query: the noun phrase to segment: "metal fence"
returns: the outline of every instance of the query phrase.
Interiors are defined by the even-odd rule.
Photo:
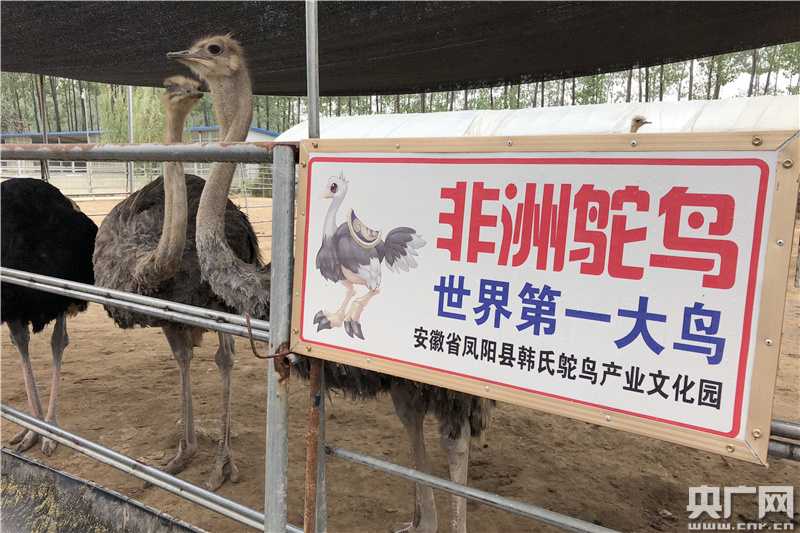
[[[0,271],[2,281],[44,291],[83,299],[97,303],[119,307],[185,324],[228,333],[246,338],[251,334],[256,341],[271,341],[271,323],[251,318],[249,334],[245,317],[148,297],[20,271],[3,267]],[[265,515],[139,462],[119,453],[2,404],[0,414],[6,419],[51,438],[79,452],[252,528],[265,531],[275,531],[264,527]],[[322,451],[333,456],[426,485],[570,531],[590,533],[611,533],[612,530],[531,505],[456,483],[327,443]],[[272,429],[272,438],[285,437],[281,419],[274,420],[268,416],[268,432]],[[269,457],[285,463],[287,457],[275,452],[281,445],[268,443]],[[284,391],[287,397],[280,401],[288,406],[288,389],[269,386],[270,395]],[[275,482],[268,475],[265,489],[275,491]],[[327,531],[326,524],[317,518],[317,531]],[[285,523],[286,531],[293,533],[303,530]],[[277,364],[288,364],[289,357]],[[277,511],[285,517],[285,509]]]
[[[58,188],[66,195],[76,197],[120,196],[134,192],[129,190],[128,166],[125,162],[104,161],[90,162],[76,161],[50,161],[49,166],[49,182]],[[272,198],[272,165],[268,163],[251,163],[239,166],[231,190],[231,195],[240,195],[252,198]],[[41,165],[39,161],[3,160],[0,164],[0,178],[32,177],[36,178],[41,177]],[[132,165],[134,190],[138,189],[154,180],[162,174],[162,165],[158,162],[137,162]],[[211,168],[211,163],[194,161],[183,164],[185,173],[207,178]]]
[[[270,322],[257,324],[262,327],[253,331],[253,337],[258,340],[269,340],[271,353],[275,353],[279,344],[289,340],[294,212],[296,180],[297,174],[293,150],[280,146],[275,149],[276,186],[272,255],[273,269]],[[123,306],[142,312],[241,336],[248,336],[242,317],[186,306],[179,306],[171,302],[21,272],[3,268],[0,272],[2,280],[50,292],[67,294],[100,303]],[[264,531],[297,530],[286,523],[286,469],[288,453],[288,379],[280,382],[274,359],[268,367],[267,446],[270,451],[266,460]],[[186,152],[172,153],[168,145],[84,145],[82,150],[66,155],[60,145],[42,145],[27,149],[19,145],[5,145],[0,151],[1,159],[57,159],[64,156],[76,161],[97,149],[106,157],[114,159],[146,158],[187,161],[199,157]],[[607,532],[612,531],[596,525],[474,489],[406,468],[403,476],[478,501],[491,502],[500,508],[552,524],[570,531],[589,532]],[[234,146],[208,145],[201,151],[203,161],[241,159],[245,161],[272,159],[263,149],[273,147],[250,143]],[[342,458],[395,473],[400,473],[404,467],[387,463],[333,446],[320,450]],[[142,472],[122,465],[123,458],[95,452],[90,456],[135,475]],[[224,501],[217,512],[253,527],[252,516],[245,521],[241,519],[241,506],[237,503],[230,508]],[[36,427],[66,444],[74,436],[36,420]],[[187,494],[182,487],[186,482],[165,474],[159,482],[177,494]],[[26,427],[32,427],[34,421],[24,419],[3,406],[1,415]],[[318,485],[317,508],[325,508],[324,482]],[[315,531],[322,532],[328,528],[323,514],[317,517]],[[324,427],[321,432],[324,445]],[[90,448],[82,446],[81,452]]]

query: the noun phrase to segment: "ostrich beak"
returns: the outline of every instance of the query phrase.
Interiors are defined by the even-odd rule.
[[[197,62],[209,59],[199,51],[187,49],[179,52],[168,52],[166,56],[167,58],[182,61],[186,60],[191,61]]]
[[[322,199],[331,199],[334,197],[333,196],[327,188],[326,188],[320,196],[319,198]]]

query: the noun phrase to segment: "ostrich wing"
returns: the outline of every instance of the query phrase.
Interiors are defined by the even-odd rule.
[[[418,256],[416,249],[423,247],[426,243],[414,229],[406,227],[398,227],[389,232],[384,242],[380,243],[376,248],[380,258],[385,260],[387,266],[392,272],[397,273],[401,270],[407,271],[418,266],[416,261],[413,256]]]
[[[364,248],[353,238],[347,224],[343,224],[337,229],[335,242],[337,255],[340,261],[341,267],[348,269],[362,279],[370,290],[374,290],[381,285],[381,268],[379,255],[375,248]]]
[[[341,224],[333,236],[323,235],[322,244],[316,258],[316,267],[320,271],[324,278],[335,283],[342,279],[345,279],[341,269],[341,266],[338,255],[338,242],[345,234],[349,235],[349,231],[346,224]]]

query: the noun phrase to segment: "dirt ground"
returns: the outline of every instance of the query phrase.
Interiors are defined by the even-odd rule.
[[[800,529],[800,463],[772,458],[768,468],[681,446],[504,404],[495,413],[485,448],[472,450],[469,485],[610,528],[628,532],[687,531],[689,487],[708,485],[713,487],[774,485],[795,487],[794,530]],[[152,465],[164,464],[176,451],[180,396],[178,370],[160,329],[119,330],[98,304],[91,304],[88,311],[68,322],[71,344],[65,353],[58,409],[59,425],[72,432]],[[330,532],[384,532],[395,522],[409,520],[413,510],[413,483],[333,458],[328,458],[328,511]],[[243,479],[237,484],[225,483],[218,494],[263,511],[264,489],[266,363],[254,357],[243,339],[237,339],[237,360],[233,377],[233,445]],[[388,398],[368,403],[354,403],[335,396],[328,405],[327,441],[404,465],[411,464],[404,430]],[[37,446],[26,453],[33,458],[119,492],[212,532],[231,533],[250,529],[142,482],[62,446],[48,459]],[[199,450],[191,465],[180,477],[193,483],[202,484],[212,466],[218,428],[220,381],[213,357],[216,347],[216,336],[207,333],[203,346],[196,350],[192,376]],[[793,286],[798,224],[787,286],[788,292],[773,417],[800,423],[800,291]],[[302,527],[308,386],[304,382],[292,380],[291,391],[288,522]],[[468,528],[475,533],[556,531],[545,525],[480,504],[468,503]],[[2,325],[2,402],[25,411],[26,402],[18,354]],[[32,339],[31,356],[44,403],[52,364],[49,345],[51,327]],[[759,522],[756,496],[742,494],[734,499],[732,523]],[[425,427],[433,474],[448,478],[447,464],[438,445],[435,423]],[[268,252],[269,210],[263,207],[270,200],[250,199],[251,217]],[[437,492],[440,531],[446,531],[449,520],[449,495]],[[84,212],[91,215],[107,213],[114,200],[80,202]],[[2,441],[5,446],[18,427],[2,419]],[[766,515],[777,522],[787,522],[787,516]]]

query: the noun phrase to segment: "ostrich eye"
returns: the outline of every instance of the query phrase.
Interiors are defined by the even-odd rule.
[[[177,92],[179,88],[173,85],[170,85],[166,87],[166,91],[170,93]]]
[[[335,194],[338,190],[338,185],[335,183],[333,183],[330,187],[330,191]]]
[[[220,46],[216,45],[210,45],[207,49],[210,54],[214,55],[218,55],[222,52],[222,48]]]

